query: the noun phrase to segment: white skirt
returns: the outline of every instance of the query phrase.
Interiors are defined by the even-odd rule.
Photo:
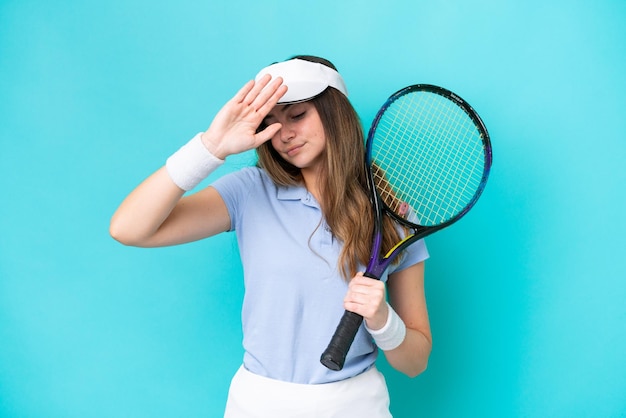
[[[355,377],[337,382],[316,385],[298,384],[271,379],[251,373],[241,366],[233,378],[229,391],[224,418],[307,418],[330,418],[334,417],[349,418],[387,418],[392,417],[389,411],[389,395],[384,377],[375,367]]]

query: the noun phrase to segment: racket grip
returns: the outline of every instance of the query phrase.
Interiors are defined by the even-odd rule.
[[[328,346],[321,356],[320,360],[323,365],[329,369],[337,372],[343,368],[346,356],[363,320],[363,316],[350,311],[345,311]]]

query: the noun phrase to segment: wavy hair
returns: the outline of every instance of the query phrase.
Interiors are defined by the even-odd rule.
[[[358,115],[346,96],[334,88],[330,87],[319,95],[310,100],[318,112],[323,125],[326,141],[324,157],[325,169],[320,171],[319,181],[322,213],[334,236],[343,243],[338,262],[338,266],[344,279],[348,279],[356,274],[359,264],[367,265],[370,255],[373,233],[374,217],[368,189],[363,128]],[[286,186],[303,184],[300,169],[282,159],[272,146],[270,140],[257,148],[258,166],[264,169],[276,184]],[[383,244],[383,251],[388,251],[400,239],[399,232],[392,220],[385,216]],[[290,59],[302,59],[323,64],[336,70],[335,66],[323,58],[299,55]]]

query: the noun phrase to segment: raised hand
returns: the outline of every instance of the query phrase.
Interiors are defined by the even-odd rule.
[[[212,154],[221,159],[225,159],[229,155],[233,155],[256,148],[276,134],[281,128],[280,123],[274,123],[257,133],[258,128],[263,120],[287,90],[287,86],[282,84],[283,80],[279,77],[271,81],[271,75],[266,75],[257,82],[252,80],[245,84],[233,98],[226,103],[216,115],[207,131],[202,134],[202,142]]]

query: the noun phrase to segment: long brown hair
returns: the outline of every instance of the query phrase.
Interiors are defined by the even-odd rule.
[[[360,119],[347,97],[330,86],[324,92],[310,100],[318,112],[324,128],[326,143],[324,158],[326,170],[321,170],[319,179],[322,213],[334,236],[344,244],[337,263],[344,278],[348,279],[356,274],[359,263],[366,266],[369,260],[373,234],[374,219],[368,191],[366,166],[364,159],[365,153],[364,134]],[[283,160],[271,145],[270,140],[257,149],[258,166],[264,169],[276,184],[285,186],[303,184],[300,169]],[[383,251],[388,251],[400,238],[394,223],[385,216]],[[336,70],[335,66],[323,58],[299,55],[291,59],[296,58],[321,63]]]

